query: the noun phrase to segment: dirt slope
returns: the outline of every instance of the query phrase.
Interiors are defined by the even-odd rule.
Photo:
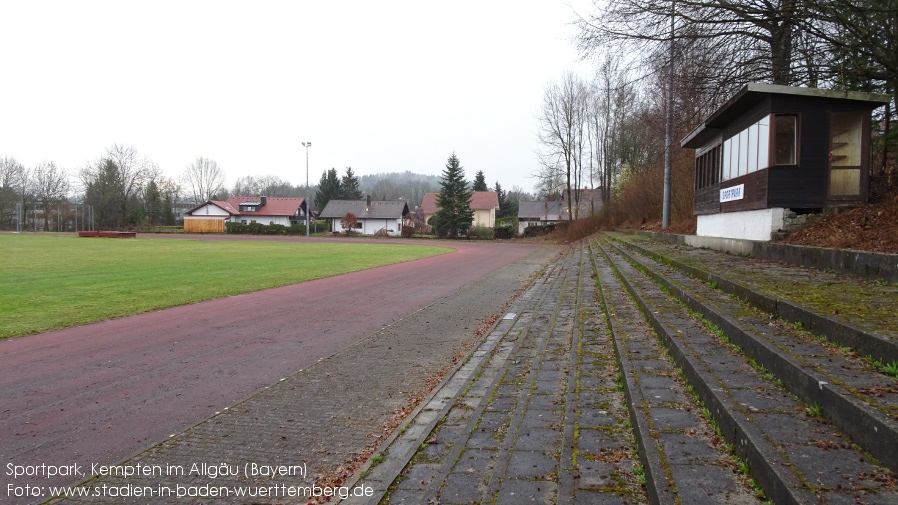
[[[791,234],[784,242],[790,244],[863,250],[890,253],[898,253],[898,195],[883,202],[865,205],[837,215],[826,216],[808,228]]]

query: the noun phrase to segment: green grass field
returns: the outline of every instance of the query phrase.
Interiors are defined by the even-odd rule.
[[[0,234],[0,339],[23,335],[279,286],[441,254],[452,250],[444,247],[391,244],[270,242],[260,241],[221,241],[213,242],[176,239],[110,239],[55,236]]]

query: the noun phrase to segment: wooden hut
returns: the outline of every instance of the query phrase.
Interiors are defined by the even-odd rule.
[[[791,216],[821,211],[825,207],[849,203],[864,203],[867,197],[871,157],[871,111],[889,101],[889,96],[867,93],[752,83],[747,85],[680,142],[682,147],[695,149],[695,188],[694,213],[697,217],[697,235],[769,241],[775,232],[786,229]]]

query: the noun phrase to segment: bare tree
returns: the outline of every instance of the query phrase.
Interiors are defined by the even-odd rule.
[[[43,206],[44,226],[44,231],[50,231],[49,220],[50,211],[53,205],[59,205],[65,198],[70,186],[68,176],[65,170],[59,168],[52,162],[44,162],[35,167],[32,173],[32,185],[35,201]]]
[[[265,175],[257,178],[258,188],[259,190],[258,195],[264,195],[272,197],[298,197],[303,196],[300,188],[292,185],[289,181],[273,175]]]
[[[291,185],[289,182],[274,175],[264,175],[260,176],[245,176],[237,179],[231,193],[235,196],[260,196],[262,195],[274,197],[298,197],[303,196],[302,188]]]
[[[737,81],[736,85],[752,80],[769,80],[776,84],[793,84],[801,77],[794,75],[795,39],[800,23],[806,14],[804,3],[797,0],[733,0],[729,1],[709,0],[616,0],[602,1],[594,0],[594,12],[579,20],[580,32],[578,44],[583,51],[592,51],[607,46],[609,42],[624,43],[644,54],[649,53],[644,50],[658,44],[670,44],[672,21],[684,40],[705,40],[714,51],[727,55],[728,72],[737,71],[729,77]]]
[[[28,175],[29,171],[22,164],[12,157],[4,157],[0,159],[0,227],[10,227],[14,229],[16,226],[15,221],[17,217],[16,210],[17,204],[26,204],[25,200],[27,193]]]
[[[193,205],[199,205],[209,200],[223,189],[224,183],[224,171],[214,160],[202,157],[198,157],[194,162],[188,165],[182,177],[183,181],[191,195]]]
[[[114,162],[118,167],[122,183],[123,198],[127,200],[140,191],[144,183],[153,177],[159,171],[158,167],[148,158],[139,154],[136,148],[119,144],[115,144],[107,149],[107,158]]]
[[[430,183],[423,179],[419,179],[408,183],[408,187],[406,196],[410,205],[410,207],[414,205],[419,205],[423,202],[423,198],[426,193],[435,192],[434,188]]]
[[[403,197],[404,193],[402,188],[394,182],[388,179],[380,179],[371,187],[370,192],[373,200],[397,200]]]
[[[572,72],[565,72],[560,83],[550,82],[545,92],[539,119],[539,140],[545,150],[542,154],[544,170],[539,179],[546,181],[557,181],[560,176],[563,180],[569,219],[575,219],[576,202],[579,198],[580,180],[582,171],[583,135],[585,127],[585,110],[587,91],[584,81]]]
[[[136,225],[139,218],[138,211],[141,204],[140,199],[145,183],[159,174],[159,168],[145,156],[141,156],[134,147],[115,144],[107,149],[105,156],[83,168],[79,175],[85,191],[86,202],[99,209],[97,215],[103,217],[101,225],[112,228]]]
[[[237,178],[231,191],[232,196],[256,196],[260,194],[260,184],[253,175]]]
[[[535,189],[538,197],[553,199],[561,198],[565,191],[565,171],[558,156],[553,155],[551,156],[540,154],[542,169],[540,173],[536,175],[537,179]]]

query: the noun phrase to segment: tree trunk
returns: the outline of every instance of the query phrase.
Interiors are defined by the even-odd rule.
[[[781,12],[782,18],[777,20],[770,31],[771,61],[771,71],[773,84],[790,85],[792,79],[793,37],[795,26],[794,16],[795,12],[795,0],[784,0]]]

